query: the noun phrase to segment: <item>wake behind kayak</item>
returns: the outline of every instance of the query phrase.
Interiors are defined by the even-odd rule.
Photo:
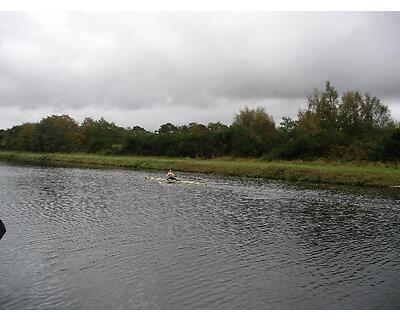
[[[146,180],[150,180],[157,181],[161,183],[174,184],[186,184],[201,185],[205,185],[205,183],[203,182],[186,180],[178,179],[170,179],[158,177],[148,176],[145,177]]]

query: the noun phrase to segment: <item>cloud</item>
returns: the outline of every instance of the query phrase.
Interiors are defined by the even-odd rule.
[[[278,120],[282,115],[293,115],[315,87],[323,87],[325,80],[330,80],[340,90],[357,90],[370,92],[385,101],[399,101],[400,65],[400,45],[397,40],[400,29],[399,13],[348,12],[300,13],[48,13],[4,13],[0,14],[0,111],[13,113],[12,122],[37,121],[41,119],[31,119],[28,115],[44,116],[50,113],[76,114],[80,119],[86,116],[99,117],[109,115],[119,124],[127,125],[133,121],[154,129],[169,119],[180,121],[230,121],[237,110],[244,105],[265,106]],[[397,103],[391,106],[394,116],[400,115]],[[2,118],[0,126],[8,125],[10,121]]]

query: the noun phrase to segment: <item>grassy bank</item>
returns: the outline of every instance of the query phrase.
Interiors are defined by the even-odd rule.
[[[355,164],[349,163],[345,164],[320,162],[296,162],[276,161],[270,162],[261,160],[235,159],[216,159],[206,160],[175,158],[129,156],[110,156],[91,154],[62,154],[58,153],[50,154],[0,151],[0,160],[23,163],[61,165],[73,165],[87,167],[119,167],[135,169],[167,170],[169,168],[180,171],[254,177],[292,181],[313,182],[350,185],[384,187],[400,185],[400,167],[395,165],[387,165],[371,163]]]

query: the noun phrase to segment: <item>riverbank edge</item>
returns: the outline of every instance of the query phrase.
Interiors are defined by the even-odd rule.
[[[304,182],[321,183],[356,186],[391,187],[400,185],[400,169],[397,165],[387,166],[380,164],[350,164],[315,162],[275,161],[268,161],[257,159],[209,159],[201,160],[197,159],[129,156],[102,155],[94,154],[71,153],[67,154],[59,153],[35,153],[4,151],[0,151],[0,161],[5,161],[24,164],[68,166],[73,166],[89,168],[112,167],[140,170],[166,170],[170,168],[176,171],[250,177],[297,182]]]

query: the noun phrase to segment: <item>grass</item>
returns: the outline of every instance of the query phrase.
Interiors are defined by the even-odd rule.
[[[400,169],[398,165],[366,162],[361,163],[346,163],[315,161],[311,162],[291,161],[267,161],[259,159],[237,159],[227,158],[203,160],[197,159],[153,157],[104,155],[75,153],[71,154],[53,153],[35,153],[0,151],[0,160],[23,163],[51,165],[71,165],[83,167],[119,167],[140,170],[166,170],[170,168],[179,171],[253,177],[301,182],[308,182],[380,187],[400,186]]]

